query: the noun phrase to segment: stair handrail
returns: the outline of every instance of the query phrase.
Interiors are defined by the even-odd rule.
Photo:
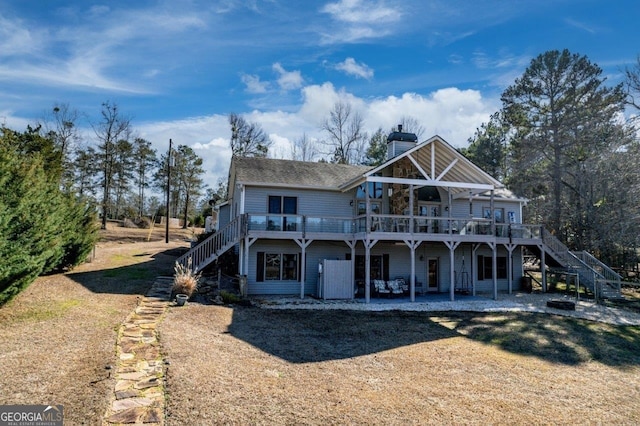
[[[590,253],[586,251],[582,251],[577,253],[579,258],[593,269],[600,268],[599,274],[602,275],[603,279],[615,281],[622,281],[622,277],[616,272],[607,265],[594,256]]]
[[[220,230],[214,233],[193,247],[186,253],[176,260],[177,263],[185,267],[189,267],[189,259],[191,259],[190,266],[194,273],[199,271],[211,261],[212,257],[217,257],[229,248],[237,243],[243,235],[245,226],[244,214],[237,217]]]
[[[579,274],[581,283],[585,285],[592,290],[594,290],[596,283],[596,276],[599,273],[583,261],[571,251],[557,238],[544,228],[542,230],[543,240],[544,244],[557,256],[562,260],[565,265]]]
[[[571,253],[567,246],[563,244],[560,240],[543,227],[542,230],[542,240],[545,245],[550,248],[552,252],[559,256],[562,260],[569,261],[570,256],[569,254]]]
[[[578,254],[582,261],[585,263],[599,275],[599,278],[596,278],[596,282],[602,286],[606,286],[616,293],[620,293],[622,286],[622,278],[620,275],[587,251],[583,251]],[[601,288],[600,293],[606,292],[606,288]]]

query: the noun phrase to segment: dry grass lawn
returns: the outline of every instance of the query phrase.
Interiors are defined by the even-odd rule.
[[[164,244],[164,231],[157,227],[155,231],[109,227],[95,251],[95,259],[68,273],[40,277],[22,293],[0,309],[0,405],[13,404],[60,404],[64,406],[65,425],[101,424],[114,385],[106,366],[114,365],[115,353],[116,331],[120,324],[135,307],[138,298],[146,292],[157,275],[171,275],[177,249],[186,246],[185,238],[191,231],[172,230],[170,244]]]
[[[161,325],[163,345],[171,362],[168,374],[168,424],[488,424],[640,424],[640,328],[611,326],[585,321],[539,314],[515,313],[447,313],[375,312],[268,310],[256,308],[207,306],[190,303],[186,308],[173,308]]]

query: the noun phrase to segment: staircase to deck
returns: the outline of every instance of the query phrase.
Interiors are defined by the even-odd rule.
[[[239,217],[192,248],[186,253],[177,259],[176,262],[181,265],[189,268],[194,272],[198,272],[216,260],[223,254],[238,243],[243,236],[245,219],[243,215]]]
[[[545,254],[550,256],[563,268],[568,272],[578,274],[580,285],[585,287],[594,293],[595,297],[599,299],[615,299],[622,298],[621,289],[622,277],[605,264],[586,251],[578,252],[572,252],[559,240],[545,229],[542,232],[543,247]]]

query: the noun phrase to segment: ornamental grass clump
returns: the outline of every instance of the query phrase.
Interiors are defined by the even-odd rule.
[[[191,267],[191,259],[189,259],[186,266],[180,264],[176,262],[174,268],[175,273],[173,287],[172,289],[174,294],[184,294],[190,297],[196,291],[201,274],[194,273]]]

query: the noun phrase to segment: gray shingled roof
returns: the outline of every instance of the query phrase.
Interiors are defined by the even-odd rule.
[[[295,187],[303,187],[337,189],[342,184],[360,176],[373,167],[350,165],[310,162],[263,158],[235,157],[232,166],[235,170],[235,182],[247,184],[268,184],[285,185]]]

